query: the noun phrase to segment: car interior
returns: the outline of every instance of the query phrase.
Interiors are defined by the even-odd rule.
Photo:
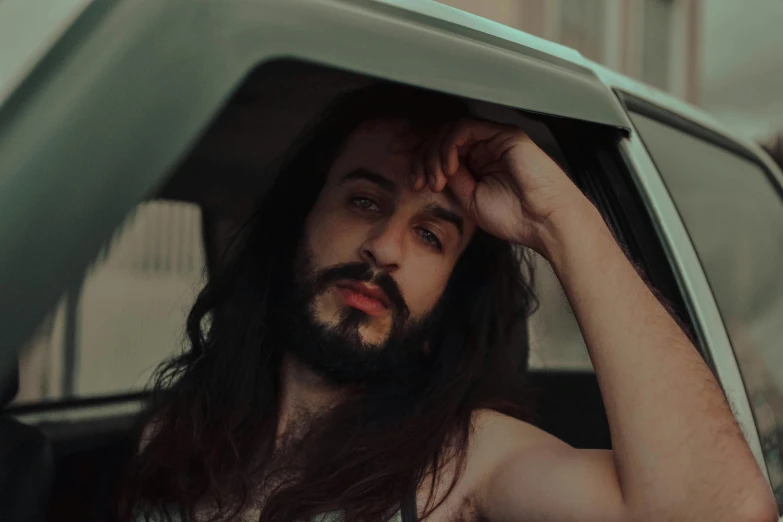
[[[201,208],[202,233],[207,275],[217,267],[235,232],[246,219],[257,197],[271,185],[277,164],[295,138],[336,94],[374,82],[374,78],[290,59],[266,63],[250,73],[242,84],[226,98],[224,107],[149,200],[185,201]],[[2,489],[0,504],[17,508],[4,514],[3,520],[72,520],[95,521],[111,518],[113,497],[123,469],[136,450],[136,441],[145,420],[143,390],[124,395],[12,404],[18,383],[15,375],[3,388],[3,415],[0,426],[0,469],[12,487]],[[476,114],[482,117],[520,125],[546,151],[558,161],[601,210],[629,255],[669,300],[680,317],[685,317],[667,261],[630,181],[623,177],[625,166],[616,145],[623,131],[599,125],[521,111],[484,102],[476,102]],[[611,448],[610,433],[596,377],[589,366],[574,368],[530,364],[530,368],[520,368],[520,378],[526,379],[536,401],[533,423],[577,448]],[[547,350],[547,337],[538,339],[542,352]]]

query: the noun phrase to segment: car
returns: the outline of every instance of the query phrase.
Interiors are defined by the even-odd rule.
[[[723,388],[752,451],[783,508],[783,174],[763,150],[719,124],[701,110],[589,60],[573,50],[428,0],[89,0],[0,2],[0,35],[15,41],[0,54],[0,367],[4,406],[0,429],[0,507],[4,520],[103,520],[111,515],[113,496],[145,421],[146,381],[156,363],[177,352],[187,306],[223,257],[255,200],[273,181],[277,160],[304,127],[335,95],[382,79],[463,97],[482,117],[520,126],[565,169],[603,214],[620,243],[689,334]],[[534,423],[576,447],[611,448],[611,436],[596,379],[574,317],[550,268],[538,258],[536,290],[541,304],[518,341],[531,349],[530,360],[519,370],[537,396]]]

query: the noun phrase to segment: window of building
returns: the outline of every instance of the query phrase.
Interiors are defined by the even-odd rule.
[[[760,165],[718,146],[644,116],[631,114],[633,121],[650,152],[683,219],[710,284],[729,335],[753,410],[770,477],[779,505],[783,505],[783,365],[783,273],[780,268],[783,254],[783,199]]]
[[[140,204],[119,230],[84,277],[81,284],[66,293],[20,354],[20,389],[16,399],[16,404],[55,400],[112,395],[142,390],[147,384],[154,368],[164,359],[178,352],[183,347],[185,318],[203,282],[204,258],[201,230],[201,214],[198,206],[188,203],[169,201],[154,201]]]

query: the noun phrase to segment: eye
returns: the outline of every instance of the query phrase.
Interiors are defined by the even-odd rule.
[[[354,197],[350,199],[350,203],[355,207],[361,211],[366,212],[380,212],[380,206],[372,199],[368,197],[361,196],[359,197]]]
[[[439,251],[443,250],[442,244],[436,234],[425,228],[417,228],[416,230],[417,234],[421,237],[423,241],[432,247]]]

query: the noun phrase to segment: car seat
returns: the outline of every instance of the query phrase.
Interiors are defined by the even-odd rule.
[[[24,424],[5,412],[6,407],[13,401],[18,391],[18,363],[13,369],[10,376],[2,383],[1,395],[3,413],[0,417],[0,510],[3,522],[35,522],[44,520],[47,514],[54,474],[54,459],[52,444],[38,429]]]

